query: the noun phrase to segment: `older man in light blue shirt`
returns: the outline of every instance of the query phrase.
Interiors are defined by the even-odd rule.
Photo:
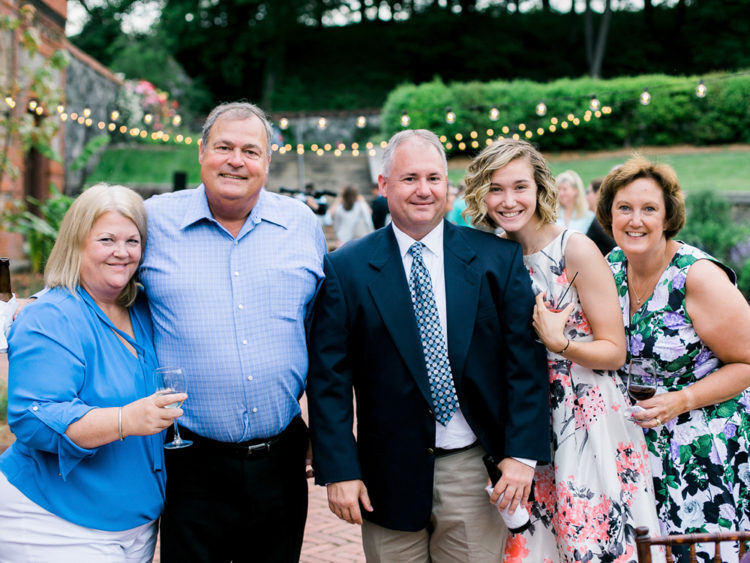
[[[261,111],[251,104],[236,103],[217,106],[207,119],[199,152],[202,185],[195,189],[154,197],[146,202],[149,221],[147,251],[139,274],[148,294],[154,324],[155,344],[160,365],[182,366],[188,378],[188,398],[179,424],[194,446],[167,452],[168,485],[166,510],[162,522],[161,561],[294,561],[299,559],[307,505],[305,462],[307,437],[298,402],[304,390],[308,364],[304,330],[310,306],[323,276],[324,235],[314,215],[303,203],[264,190],[270,161],[270,125]]]

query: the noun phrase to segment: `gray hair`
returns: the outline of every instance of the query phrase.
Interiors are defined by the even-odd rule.
[[[448,170],[447,159],[444,148],[438,137],[431,131],[424,129],[416,129],[412,130],[403,130],[393,135],[389,141],[382,158],[382,175],[387,178],[391,172],[396,149],[405,141],[412,138],[418,138],[435,147],[443,161],[444,173],[447,179]]]
[[[237,120],[249,119],[256,116],[262,123],[265,129],[267,142],[267,157],[271,156],[271,147],[273,135],[273,131],[272,126],[265,114],[258,106],[247,102],[232,102],[222,104],[214,108],[208,116],[203,126],[202,133],[202,145],[205,149],[207,145],[211,129],[217,119],[222,116]]]

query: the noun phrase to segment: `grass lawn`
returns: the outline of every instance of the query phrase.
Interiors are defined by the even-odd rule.
[[[734,145],[727,147],[657,147],[645,148],[640,151],[650,159],[671,165],[677,173],[682,187],[687,193],[704,190],[714,190],[720,192],[750,192],[750,145]],[[585,184],[589,183],[593,178],[605,176],[611,168],[627,159],[636,150],[623,150],[597,153],[570,153],[545,155],[549,160],[552,173],[556,175],[565,170],[572,169],[580,174]],[[455,182],[463,179],[468,162],[464,159],[449,161],[449,177]]]
[[[676,170],[682,186],[686,192],[698,191],[708,189],[720,192],[750,192],[750,145],[732,145],[717,147],[693,147],[687,146],[642,148],[642,153],[650,158],[670,164]],[[188,172],[187,186],[196,186],[200,180],[199,164],[197,158],[197,145],[187,146],[161,147],[139,145],[109,148],[103,155],[97,168],[86,181],[87,186],[102,181],[125,185],[148,184],[172,184],[172,174],[177,170]],[[624,149],[617,151],[607,151],[591,153],[578,153],[546,154],[554,175],[571,168],[579,173],[586,184],[596,177],[605,176],[612,167],[628,158],[635,150]],[[457,183],[463,179],[469,158],[454,158],[449,161],[449,178]]]

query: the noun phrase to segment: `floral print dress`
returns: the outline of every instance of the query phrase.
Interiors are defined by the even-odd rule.
[[[651,476],[649,472],[645,440],[641,428],[623,416],[628,404],[614,372],[584,368],[548,350],[550,386],[552,464],[537,467],[535,474],[534,501],[530,503],[531,527],[524,533],[511,535],[506,542],[504,563],[529,562],[636,562],[635,531],[636,526],[647,526],[652,534],[658,530]],[[570,288],[560,303],[569,281],[565,265],[564,250],[571,232],[565,230],[541,251],[524,257],[525,264],[530,273],[535,292],[544,291],[552,307],[562,308],[571,301],[576,305],[566,328],[566,337],[578,341],[592,341],[593,336],[574,287]],[[654,561],[664,561],[654,550]]]
[[[684,413],[662,426],[645,430],[662,534],[701,533],[750,529],[750,469],[748,455],[750,444],[750,391],[746,390],[737,396],[724,402]],[[679,390],[694,383],[719,368],[722,363],[698,336],[685,307],[685,284],[689,268],[699,259],[708,259],[725,269],[734,281],[734,274],[701,250],[683,243],[660,278],[651,297],[630,317],[626,258],[621,248],[615,248],[607,257],[615,278],[624,319],[629,335],[629,356],[644,358],[657,378],[657,393]],[[727,562],[737,561],[736,545],[723,544],[722,561]],[[698,561],[709,561],[714,552],[713,545],[704,544],[699,548]],[[681,561],[688,561],[686,552],[681,554]]]

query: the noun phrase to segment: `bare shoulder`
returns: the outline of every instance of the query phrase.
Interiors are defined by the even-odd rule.
[[[708,259],[699,259],[689,267],[686,279],[686,286],[688,293],[695,295],[700,295],[704,294],[709,295],[717,291],[739,292],[734,285],[724,270],[712,261]]]
[[[567,265],[569,270],[578,270],[585,269],[593,265],[601,265],[606,266],[605,259],[594,242],[585,235],[581,233],[576,232],[571,234],[565,249],[565,256]]]

